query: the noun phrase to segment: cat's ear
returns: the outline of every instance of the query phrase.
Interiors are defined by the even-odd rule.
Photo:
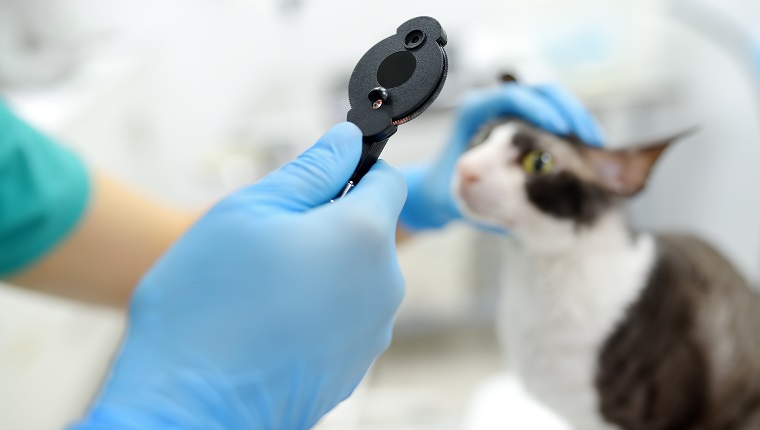
[[[655,163],[666,149],[673,143],[695,133],[697,129],[693,128],[671,137],[631,148],[616,150],[606,150],[602,148],[585,148],[584,152],[593,170],[594,177],[599,184],[610,191],[621,196],[628,197],[637,194],[644,188]]]

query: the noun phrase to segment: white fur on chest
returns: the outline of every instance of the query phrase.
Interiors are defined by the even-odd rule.
[[[640,236],[635,241],[617,234],[611,234],[602,227],[596,230],[593,237],[581,237],[571,251],[552,253],[528,252],[512,244],[504,274],[499,330],[509,358],[509,364],[517,373],[531,394],[561,415],[578,430],[591,430],[615,428],[604,423],[600,416],[598,397],[595,387],[595,377],[600,350],[624,315],[629,306],[638,298],[645,285],[655,257],[655,244],[651,236]]]

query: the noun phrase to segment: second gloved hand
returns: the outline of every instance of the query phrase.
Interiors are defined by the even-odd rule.
[[[596,122],[578,100],[556,86],[529,87],[510,82],[496,89],[472,94],[459,107],[455,128],[449,142],[444,151],[435,162],[405,169],[404,174],[409,190],[409,197],[401,215],[401,225],[411,231],[439,228],[461,217],[452,195],[451,180],[456,163],[474,136],[484,125],[498,118],[509,117],[520,118],[548,131],[560,135],[576,135],[589,145],[602,145],[602,134]]]
[[[360,131],[349,123],[335,127],[301,157],[254,185],[241,190],[219,203],[164,255],[140,283],[130,306],[128,335],[101,396],[78,429],[308,429],[327,412],[352,393],[378,355],[389,345],[394,317],[405,291],[395,252],[395,227],[406,193],[402,175],[380,160],[347,197],[333,204],[327,203],[343,186],[357,165],[362,148]]]

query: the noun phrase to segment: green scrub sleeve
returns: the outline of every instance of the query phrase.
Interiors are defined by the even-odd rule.
[[[91,187],[88,174],[81,160],[71,152],[35,130],[15,116],[0,99],[0,278],[14,274],[35,263],[48,253],[71,232],[85,212]]]

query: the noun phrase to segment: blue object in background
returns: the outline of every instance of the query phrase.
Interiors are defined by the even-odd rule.
[[[753,63],[755,67],[756,79],[759,86],[760,86],[760,34],[755,38],[752,49],[752,57]]]

